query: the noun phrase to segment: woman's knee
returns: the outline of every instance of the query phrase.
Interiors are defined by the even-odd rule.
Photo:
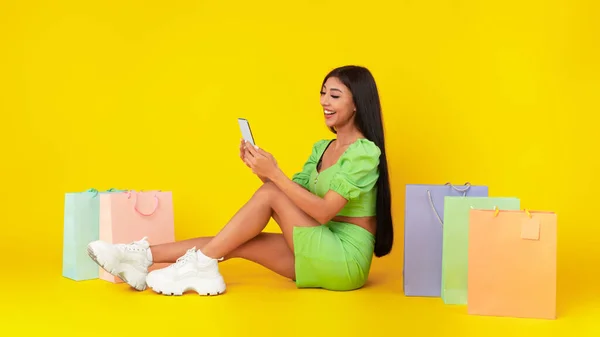
[[[282,192],[281,191],[274,183],[270,182],[266,182],[255,192],[254,197],[260,198],[260,199],[265,201],[270,202],[274,200],[274,197],[280,197]]]

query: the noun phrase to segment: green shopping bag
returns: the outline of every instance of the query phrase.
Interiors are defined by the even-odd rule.
[[[470,209],[497,210],[520,210],[520,201],[518,198],[506,197],[474,197],[446,196],[444,202],[444,214],[442,252],[442,263],[441,296],[445,304],[454,304],[463,305],[467,304],[468,253],[469,219]]]
[[[95,279],[99,277],[99,267],[87,254],[87,243],[99,239],[99,220],[100,200],[99,193],[110,193],[125,192],[121,190],[111,189],[104,192],[100,192],[95,189],[91,189],[85,192],[65,193],[64,214],[63,243],[63,252],[62,275],[67,278],[77,281]]]

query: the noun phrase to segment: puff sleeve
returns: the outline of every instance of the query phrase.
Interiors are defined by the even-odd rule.
[[[309,157],[305,162],[301,171],[296,173],[292,176],[292,180],[302,186],[306,189],[308,189],[309,180],[312,172],[315,168],[320,158],[323,147],[327,144],[327,140],[321,140],[313,144],[312,151]]]
[[[336,192],[348,200],[354,199],[375,187],[379,176],[378,164],[381,152],[378,146],[374,143],[368,140],[362,139],[351,145],[339,160],[339,169],[332,178],[330,184],[330,189]]]

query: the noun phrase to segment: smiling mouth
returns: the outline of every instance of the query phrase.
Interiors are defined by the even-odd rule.
[[[324,114],[328,116],[334,115],[336,112],[328,110],[324,110]]]

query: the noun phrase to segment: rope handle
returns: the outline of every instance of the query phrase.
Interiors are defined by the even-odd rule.
[[[531,219],[533,218],[531,212],[527,209],[523,209],[523,211],[527,216],[527,217]],[[494,217],[497,217],[501,210],[497,207],[499,206],[494,206]],[[473,209],[472,205],[471,208]]]
[[[456,191],[462,193],[464,197],[470,188],[471,186],[472,185],[468,182],[464,183],[465,188],[459,188],[449,182],[448,182],[443,185],[445,186],[449,186]],[[438,211],[436,210],[431,194],[431,192],[428,188],[427,192],[429,201],[433,211],[435,214],[440,224],[443,226],[443,221],[439,215]]]
[[[136,196],[133,208],[139,214],[143,216],[150,216],[154,214],[158,208],[159,200],[156,193],[154,195],[154,206],[151,212],[149,213],[144,213],[139,210],[137,206],[138,204],[138,199]],[[132,191],[127,191],[127,199],[131,198]]]

